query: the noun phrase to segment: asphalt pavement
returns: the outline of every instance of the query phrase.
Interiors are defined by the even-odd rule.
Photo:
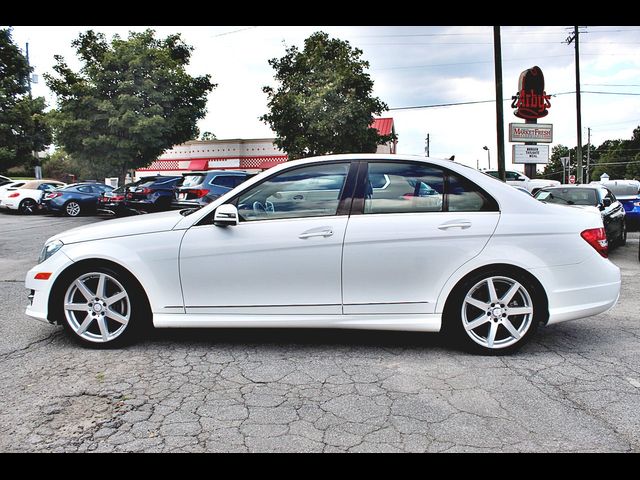
[[[623,283],[619,303],[611,311],[591,318],[541,328],[533,341],[513,356],[491,357],[472,355],[452,349],[436,334],[334,330],[157,330],[140,343],[119,350],[90,350],[79,347],[58,328],[31,319],[24,314],[27,299],[23,276],[34,264],[46,238],[67,229],[103,220],[93,216],[71,219],[42,215],[27,217],[0,212],[0,444],[0,452],[518,452],[640,452],[640,264],[638,260],[639,232],[630,233],[627,245],[611,252],[610,259],[622,269]]]

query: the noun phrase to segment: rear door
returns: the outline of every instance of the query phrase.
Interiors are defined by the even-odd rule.
[[[469,180],[444,168],[419,162],[387,161],[370,161],[357,180],[359,186],[345,235],[343,255],[343,310],[344,314],[421,313],[434,313],[436,301],[444,283],[455,270],[480,253],[494,231],[500,215],[496,201]]]

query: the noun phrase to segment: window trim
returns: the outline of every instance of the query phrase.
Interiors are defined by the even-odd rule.
[[[443,170],[443,199],[442,210],[437,212],[390,212],[368,213],[366,215],[410,214],[456,213],[483,213],[500,212],[499,204],[495,198],[491,195],[482,187],[465,176],[446,167],[430,163],[411,160],[377,159],[362,161],[364,165],[358,173],[356,193],[352,206],[351,215],[365,215],[364,210],[364,205],[366,185],[366,181],[368,174],[369,164],[374,163],[385,163],[410,164],[422,166],[426,166]],[[489,208],[485,210],[477,210],[465,211],[463,210],[449,211],[449,201],[450,175],[455,175],[467,182],[475,186],[479,193],[484,196],[489,204]]]

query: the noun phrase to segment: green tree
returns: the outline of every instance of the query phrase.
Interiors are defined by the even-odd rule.
[[[350,46],[349,42],[330,38],[325,32],[316,32],[305,40],[302,52],[295,45],[287,49],[285,57],[268,60],[275,71],[275,79],[280,85],[275,89],[266,85],[263,90],[268,96],[269,113],[259,117],[276,132],[276,145],[285,151],[290,159],[330,153],[365,152],[374,152],[377,145],[392,140],[392,135],[380,137],[375,129],[370,128],[374,116],[388,109],[387,105],[378,98],[372,96],[373,82],[366,70],[370,64],[361,58],[363,51]]]
[[[130,32],[127,40],[115,35],[109,44],[103,34],[88,30],[71,43],[83,65],[78,72],[73,71],[60,56],[55,56],[56,62],[54,69],[58,76],[44,75],[48,86],[57,95],[58,107],[52,114],[52,122],[57,142],[78,161],[92,165],[97,175],[118,175],[122,184],[128,170],[146,166],[168,148],[198,136],[196,122],[206,114],[206,96],[216,85],[212,84],[209,75],[192,77],[186,71],[193,48],[184,43],[179,34],[156,40],[154,31]]]
[[[206,131],[201,136],[200,140],[204,141],[208,141],[215,140],[218,138],[212,132]]]
[[[28,87],[28,78],[32,70],[28,65],[25,57],[14,43],[11,34],[11,29],[0,29],[0,171],[5,171],[14,166],[30,166],[34,164],[33,152],[38,152],[51,143],[51,131],[46,122],[44,111],[46,105],[43,97],[31,98]]]

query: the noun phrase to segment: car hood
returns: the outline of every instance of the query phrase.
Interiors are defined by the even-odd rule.
[[[68,230],[51,237],[46,241],[60,240],[65,244],[69,244],[87,241],[126,236],[137,235],[172,230],[183,217],[178,210],[172,211],[140,215],[119,219],[112,219],[83,226]]]

